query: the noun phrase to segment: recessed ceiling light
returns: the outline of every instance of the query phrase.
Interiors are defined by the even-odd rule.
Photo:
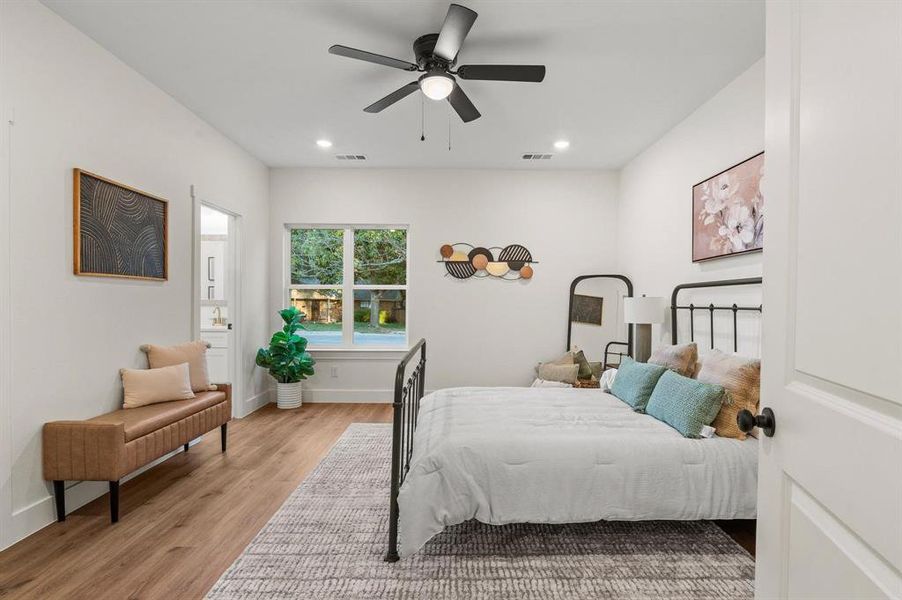
[[[329,148],[333,145],[331,141],[324,139],[320,139],[316,141],[317,146],[321,148]]]
[[[568,148],[570,144],[570,142],[566,140],[559,140],[554,142],[554,147],[559,150],[563,150]]]

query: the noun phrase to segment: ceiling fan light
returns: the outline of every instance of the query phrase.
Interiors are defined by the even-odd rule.
[[[432,71],[421,77],[419,81],[420,87],[423,93],[429,98],[436,101],[445,99],[450,95],[454,88],[455,82],[452,76],[440,71]]]

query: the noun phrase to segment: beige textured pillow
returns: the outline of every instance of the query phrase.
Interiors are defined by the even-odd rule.
[[[761,363],[760,359],[743,357],[714,350],[703,358],[697,378],[701,382],[723,386],[727,393],[726,401],[712,424],[719,436],[746,440],[746,434],[739,429],[736,419],[738,412],[745,409],[757,415],[760,393],[760,377]],[[757,437],[756,431],[751,434]]]
[[[191,388],[195,393],[211,389],[207,368],[206,354],[207,346],[205,341],[195,341],[172,346],[161,346],[150,344],[143,348],[147,354],[150,368],[153,369],[187,363],[189,367]]]
[[[567,364],[563,365],[548,363],[539,364],[538,371],[538,377],[543,380],[550,381],[554,381],[572,384],[576,384],[579,368],[579,364]]]
[[[692,342],[687,344],[662,346],[654,350],[647,362],[653,364],[665,367],[679,374],[690,378],[695,374],[698,357],[698,352],[696,343]]]
[[[121,369],[120,372],[124,389],[124,397],[123,408],[129,409],[157,403],[194,398],[195,396],[191,388],[188,362],[182,364],[154,369]]]
[[[537,364],[535,368],[536,374],[538,375],[540,368],[544,365],[571,365],[575,363],[574,355],[572,352],[568,352],[559,358],[552,361]]]

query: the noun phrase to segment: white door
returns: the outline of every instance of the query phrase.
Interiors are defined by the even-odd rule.
[[[758,598],[902,598],[902,282],[902,7],[898,0],[852,1],[780,1],[767,4],[766,87],[766,240],[764,258],[764,321],[762,405],[774,409],[776,434],[760,441],[756,593]]]

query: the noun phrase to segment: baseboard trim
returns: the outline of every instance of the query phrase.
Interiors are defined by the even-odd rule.
[[[267,389],[249,398],[245,399],[240,411],[241,413],[237,418],[243,418],[272,402],[273,389]]]
[[[389,404],[393,402],[394,391],[390,389],[325,389],[317,388],[311,389],[303,388],[303,403],[350,403],[373,404]],[[431,393],[432,390],[425,390],[425,394]]]
[[[386,389],[382,390],[374,389],[313,389],[303,388],[303,403],[369,403],[378,404],[391,403],[393,400],[393,391]]]
[[[2,550],[56,522],[56,517],[54,499],[52,493],[26,506],[13,511],[11,518],[11,529],[8,544],[0,548]],[[72,482],[65,490],[67,515],[109,492],[108,482],[92,481]],[[183,451],[179,448],[155,460],[123,478],[121,484],[128,481]],[[203,436],[189,442],[190,446],[200,442]]]

